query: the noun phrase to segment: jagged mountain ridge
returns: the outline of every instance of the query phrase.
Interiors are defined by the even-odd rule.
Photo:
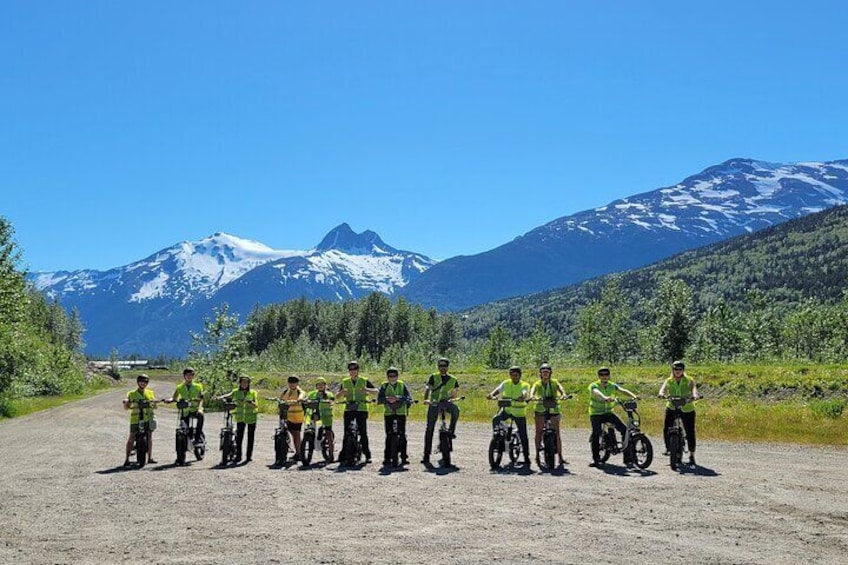
[[[316,248],[304,251],[271,249],[263,244],[220,232],[196,242],[182,242],[129,265],[105,271],[85,270],[70,272],[35,273],[30,277],[36,287],[49,297],[58,299],[65,307],[78,307],[87,329],[85,336],[88,354],[105,355],[114,347],[123,352],[151,352],[183,355],[189,344],[189,329],[199,330],[204,315],[225,302],[242,317],[257,304],[285,301],[301,297],[341,300],[360,297],[374,291],[392,294],[435,263],[424,255],[396,249],[385,243],[373,230],[357,234],[345,223],[329,232]]]
[[[677,253],[746,233],[848,202],[848,160],[786,164],[743,159],[733,159],[689,177],[677,184],[615,201],[607,205],[554,220],[490,251],[474,255],[451,258],[436,265],[402,290],[401,294],[411,301],[442,309],[457,310],[512,296],[520,296],[564,286],[603,274],[640,267]]]

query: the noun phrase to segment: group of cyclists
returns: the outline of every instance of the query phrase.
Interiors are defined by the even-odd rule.
[[[331,392],[324,378],[315,379],[315,389],[308,392],[301,388],[298,376],[288,376],[286,387],[279,396],[280,401],[289,405],[284,422],[294,444],[294,462],[299,459],[302,428],[314,419],[320,419],[322,430],[333,444],[333,403],[345,402],[344,423],[345,441],[351,428],[358,430],[361,450],[367,464],[371,462],[367,423],[372,395],[376,395],[376,403],[384,406],[384,422],[386,436],[394,429],[405,437],[408,409],[414,402],[409,388],[400,378],[400,370],[391,366],[386,372],[386,380],[378,386],[359,374],[359,363],[354,360],[347,364],[348,376],[342,380],[338,392]],[[530,466],[526,413],[529,403],[535,402],[535,451],[538,459],[543,427],[547,418],[556,430],[556,451],[559,467],[564,465],[560,433],[561,413],[560,402],[570,397],[559,382],[552,378],[553,370],[547,362],[538,368],[539,379],[531,385],[522,379],[522,369],[518,366],[509,367],[509,377],[487,394],[486,399],[502,399],[511,401],[496,414],[491,423],[495,431],[505,418],[511,418],[516,426],[524,455],[523,466]],[[448,432],[454,439],[461,408],[454,402],[458,397],[459,381],[448,372],[450,361],[443,357],[437,361],[438,372],[430,375],[424,388],[423,403],[428,405],[422,464],[429,465],[434,433],[440,410],[445,410],[450,416]],[[610,367],[600,367],[597,371],[598,379],[589,385],[589,415],[592,431],[590,438],[593,467],[601,466],[599,441],[603,424],[609,423],[624,437],[626,426],[614,412],[617,393],[638,400],[639,396],[610,380]],[[687,403],[681,407],[667,403],[664,424],[664,439],[668,453],[667,431],[678,415],[682,421],[690,455],[689,464],[694,467],[696,443],[694,401],[700,398],[694,380],[686,375],[683,361],[675,361],[671,367],[671,374],[662,384],[658,396],[664,398],[687,398]],[[236,462],[242,461],[244,438],[247,431],[246,463],[252,460],[259,401],[257,390],[251,388],[251,377],[242,374],[235,389],[214,399],[234,403],[233,417],[236,424]],[[130,391],[122,403],[125,409],[130,410],[130,433],[126,446],[125,467],[131,466],[130,455],[140,422],[148,423],[148,462],[154,464],[152,434],[155,427],[154,411],[157,402],[153,391],[148,388],[149,376],[142,374],[137,377],[137,389]],[[181,414],[187,426],[189,418],[196,418],[196,438],[203,443],[203,412],[204,386],[194,381],[196,371],[188,367],[183,370],[183,381],[165,402],[186,401],[187,407]],[[409,463],[406,442],[402,442],[400,457],[403,466]],[[302,404],[318,400],[317,409],[305,410]],[[388,441],[383,463],[389,464]],[[630,468],[633,464],[625,451],[625,464]],[[340,461],[347,460],[343,451],[339,456]],[[136,410],[140,400],[145,408]]]

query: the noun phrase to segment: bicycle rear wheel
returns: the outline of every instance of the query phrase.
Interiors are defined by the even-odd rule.
[[[221,465],[223,466],[227,465],[234,456],[234,443],[231,430],[223,430],[221,437],[221,446],[222,456]]]
[[[332,462],[334,457],[334,448],[333,444],[331,440],[332,436],[329,432],[325,431],[322,438],[321,443],[322,456],[327,463]]]
[[[510,442],[509,447],[509,458],[512,464],[515,464],[518,460],[521,454],[521,446],[520,441],[517,434],[514,434]]]
[[[177,432],[176,437],[176,460],[179,465],[185,465],[186,461],[186,454],[188,447],[188,440],[185,433]]]
[[[388,458],[389,463],[394,467],[398,467],[399,463],[399,438],[397,433],[391,433],[388,438],[387,442]]]

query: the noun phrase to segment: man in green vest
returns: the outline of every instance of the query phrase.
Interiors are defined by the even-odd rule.
[[[184,382],[177,386],[173,396],[164,402],[169,403],[181,400],[189,401],[189,407],[183,411],[183,420],[188,427],[189,423],[189,418],[191,414],[196,414],[195,443],[205,443],[205,436],[203,431],[204,419],[203,408],[202,404],[203,400],[203,392],[204,388],[202,384],[194,382],[195,373],[194,369],[190,367],[185,367],[182,374]]]
[[[362,452],[366,459],[366,463],[371,463],[371,455],[367,431],[368,405],[368,395],[379,392],[370,381],[359,376],[359,364],[355,360],[348,363],[349,376],[342,380],[341,388],[336,398],[344,398],[347,404],[356,403],[356,410],[344,410],[344,428],[343,447],[346,443],[345,439],[349,436],[349,427],[352,420],[356,420],[362,448]],[[339,457],[341,461],[345,461],[345,453],[341,453]]]
[[[618,391],[629,396],[634,399],[638,399],[639,397],[615,383],[610,381],[610,369],[606,367],[600,367],[597,372],[599,380],[589,385],[589,412],[592,429],[591,439],[590,437],[593,461],[590,466],[596,467],[601,466],[599,450],[600,437],[603,423],[609,422],[621,433],[623,438],[627,428],[623,422],[612,412],[615,405],[615,398],[613,394]],[[631,462],[625,461],[626,465]]]
[[[137,377],[137,389],[129,391],[126,398],[123,401],[123,406],[125,410],[131,410],[130,415],[130,431],[126,446],[126,457],[123,467],[130,467],[131,465],[129,458],[134,445],[134,438],[135,434],[139,429],[139,422],[145,422],[148,426],[148,452],[147,462],[151,464],[158,464],[153,458],[152,446],[153,444],[153,435],[151,427],[155,426],[154,414],[153,410],[156,408],[154,392],[147,387],[149,383],[149,377],[145,374],[139,374]],[[150,403],[149,408],[139,411],[137,403],[141,400],[146,400]]]
[[[526,417],[527,399],[530,395],[531,385],[521,379],[522,373],[520,366],[512,366],[509,370],[509,379],[502,382],[487,395],[486,399],[493,399],[500,395],[503,399],[512,400],[512,405],[498,411],[492,420],[493,430],[496,432],[501,422],[510,416],[516,424],[524,455],[524,466],[530,467],[529,450],[529,440],[527,430]]]
[[[399,379],[399,370],[393,366],[386,370],[387,381],[381,385],[378,394],[377,403],[385,405],[384,422],[387,439],[396,421],[399,434],[402,439],[400,443],[400,456],[404,465],[408,464],[407,446],[404,440],[406,436],[405,432],[408,409],[413,401],[409,390],[405,383]],[[387,441],[385,448],[383,466],[390,465]]]
[[[672,365],[672,374],[664,382],[658,394],[659,398],[674,397],[681,397],[692,399],[680,409],[680,415],[684,428],[688,447],[690,454],[689,465],[693,467],[696,465],[694,455],[696,446],[695,423],[695,406],[693,401],[699,398],[695,381],[684,372],[685,364],[681,361],[675,361]],[[667,430],[673,425],[676,414],[676,410],[671,402],[667,402],[663,430],[666,451],[663,455],[668,455],[668,435]]]
[[[430,375],[424,390],[424,403],[429,405],[427,413],[427,422],[425,436],[424,454],[421,463],[429,466],[434,432],[439,413],[438,406],[441,401],[456,398],[459,386],[458,382],[453,376],[448,374],[449,360],[443,357],[438,360],[437,366],[439,373]],[[455,430],[460,411],[458,406],[450,401],[446,406],[450,416],[449,432],[455,438]]]

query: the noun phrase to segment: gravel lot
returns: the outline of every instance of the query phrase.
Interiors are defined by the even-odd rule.
[[[369,427],[376,462],[351,471],[330,466],[271,468],[274,417],[260,420],[253,463],[218,469],[217,434],[223,415],[207,414],[208,458],[185,467],[172,467],[175,411],[160,409],[154,455],[161,464],[127,472],[120,468],[129,419],[119,404],[126,392],[112,392],[0,424],[0,562],[5,563],[481,563],[693,562],[698,563],[848,563],[848,454],[845,450],[776,445],[707,442],[699,448],[699,468],[681,474],[671,471],[661,457],[645,473],[626,471],[619,457],[603,470],[589,468],[588,430],[564,430],[565,471],[552,474],[518,468],[491,473],[485,456],[490,434],[488,425],[460,423],[454,454],[458,470],[428,469],[419,464],[423,440],[423,425],[410,423],[411,464],[405,471],[381,471],[382,415],[372,414]],[[171,392],[174,385],[151,383],[160,397]]]

